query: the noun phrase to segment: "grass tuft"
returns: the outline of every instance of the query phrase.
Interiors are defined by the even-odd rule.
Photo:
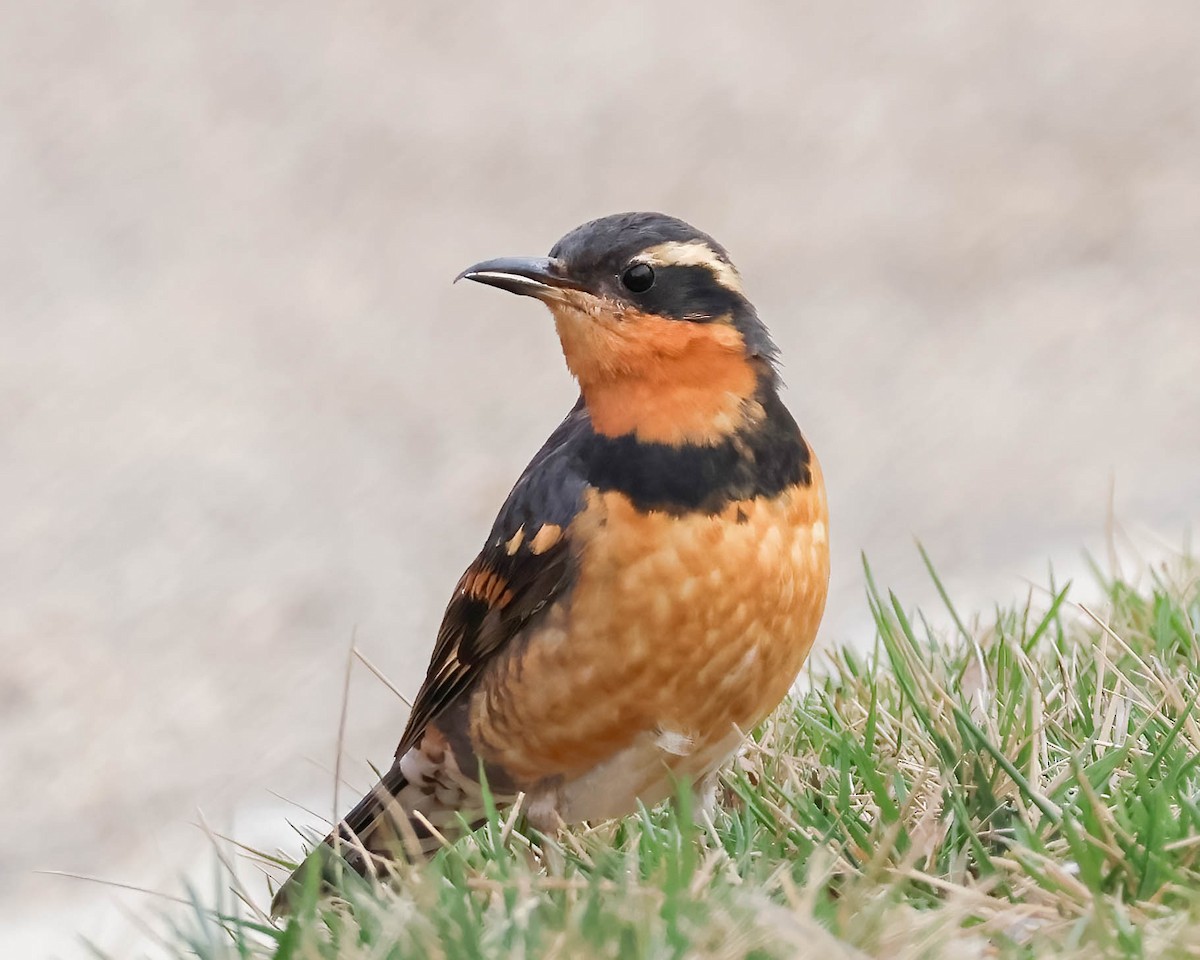
[[[923,552],[952,627],[943,635],[866,577],[877,633],[874,652],[834,651],[807,691],[792,698],[754,736],[723,778],[723,801],[714,819],[694,822],[686,790],[672,804],[552,838],[536,837],[489,804],[487,825],[421,867],[403,867],[394,890],[348,882],[341,905],[317,903],[315,880],[296,914],[279,930],[252,918],[234,895],[214,908],[195,897],[171,938],[178,955],[212,960],[525,957],[880,958],[1200,956],[1200,579],[1190,563],[1157,570],[1145,589],[1102,577],[1103,603],[1088,608],[1071,602],[1070,587],[1051,584],[1045,601],[964,620]]]

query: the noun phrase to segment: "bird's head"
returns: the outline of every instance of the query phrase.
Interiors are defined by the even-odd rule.
[[[553,314],[568,366],[578,380],[596,431],[612,436],[634,433],[639,440],[669,443],[717,443],[761,410],[756,397],[775,386],[773,341],[743,291],[741,279],[724,249],[707,235],[680,220],[658,213],[623,213],[588,222],[567,234],[542,258],[501,258],[474,264],[458,276],[544,301]]]

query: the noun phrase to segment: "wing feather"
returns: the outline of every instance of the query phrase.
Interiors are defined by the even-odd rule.
[[[587,484],[578,454],[578,441],[590,427],[585,409],[579,401],[527,467],[503,505],[484,548],[460,579],[443,618],[425,679],[415,699],[413,709],[396,753],[399,758],[419,742],[428,725],[471,689],[485,669],[513,639],[569,588],[575,574],[577,547],[572,541],[569,524],[582,507]]]

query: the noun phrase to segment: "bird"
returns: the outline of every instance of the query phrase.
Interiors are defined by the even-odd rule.
[[[580,397],[516,481],[479,552],[455,585],[391,767],[318,847],[363,875],[375,875],[397,860],[421,857],[486,816],[481,780],[500,807],[523,797],[522,813],[537,831],[552,832],[567,824],[621,817],[670,797],[681,781],[691,783],[703,807],[712,806],[719,770],[787,694],[812,648],[825,606],[829,577],[828,502],[818,460],[780,397],[779,353],[726,250],[707,234],[665,213],[633,212],[593,219],[563,236],[545,257],[507,257],[475,263],[456,277],[541,301],[548,309]],[[303,864],[276,894],[271,911],[285,915],[301,881]]]

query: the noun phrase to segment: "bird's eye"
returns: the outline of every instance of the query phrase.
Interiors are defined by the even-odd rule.
[[[630,291],[636,293],[642,293],[650,289],[655,279],[655,273],[652,267],[644,263],[635,263],[626,269],[621,277],[622,284]]]

